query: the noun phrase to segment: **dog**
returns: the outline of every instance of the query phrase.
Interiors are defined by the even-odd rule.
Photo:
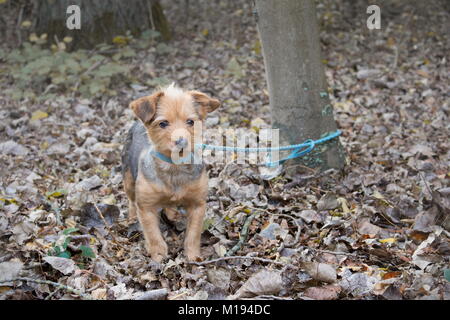
[[[208,113],[212,112],[220,106],[220,102],[204,93],[197,91],[187,91],[173,85],[160,89],[148,96],[142,97],[130,103],[130,107],[138,119],[129,130],[122,153],[122,169],[124,180],[124,187],[129,203],[129,221],[133,221],[137,218],[142,227],[147,251],[153,260],[159,263],[168,256],[168,247],[162,236],[159,225],[159,214],[162,208],[169,220],[176,220],[180,215],[176,208],[180,207],[184,208],[187,216],[187,223],[184,244],[184,253],[189,261],[201,261],[200,248],[200,241],[206,207],[206,200],[208,188],[208,177],[203,163],[177,163],[171,160],[174,154],[190,153],[194,145],[194,128],[199,124],[203,126],[203,122]]]

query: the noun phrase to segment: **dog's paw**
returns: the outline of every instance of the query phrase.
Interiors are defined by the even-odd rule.
[[[197,262],[203,261],[202,260],[200,250],[199,248],[185,248],[185,256],[187,257],[188,261]]]
[[[154,262],[160,263],[163,260],[168,257],[168,247],[166,243],[164,242],[159,242],[161,243],[151,245],[147,243],[146,248],[148,253]]]

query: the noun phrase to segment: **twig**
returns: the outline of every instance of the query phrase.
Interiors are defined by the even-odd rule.
[[[93,204],[100,217],[105,225],[105,226],[108,230],[108,231],[112,236],[111,230],[106,220],[103,215],[99,209],[96,204]]]
[[[326,253],[337,255],[355,256],[356,257],[365,257],[362,255],[360,255],[356,253],[351,253],[339,251],[335,251],[319,249],[310,248],[308,248],[317,252]]]
[[[415,158],[414,161],[414,168],[418,173],[430,195],[432,200],[433,200],[433,192],[430,187],[428,183],[425,179],[422,173],[418,168],[417,162],[417,158]]]
[[[125,247],[119,242],[114,234],[111,229],[106,220],[101,212],[101,211],[97,206],[96,204],[93,204],[95,208],[102,220],[105,225],[106,228],[109,234],[112,238],[115,244],[123,248]]]
[[[19,281],[32,282],[41,284],[45,284],[54,286],[59,289],[63,289],[79,296],[83,298],[88,300],[92,300],[93,299],[90,295],[83,293],[79,290],[69,286],[64,285],[59,283],[46,280],[35,279],[23,277],[19,277],[17,278],[9,279],[0,281],[0,284],[5,283]]]
[[[95,277],[105,286],[109,288],[110,287],[103,278],[99,275],[91,271],[87,270],[79,270],[79,272],[94,276]]]
[[[219,221],[212,226],[212,228],[216,228],[227,216],[231,218],[232,216],[233,215],[241,211],[247,207],[243,206],[239,206],[231,209],[219,219]]]
[[[148,291],[144,293],[138,297],[133,300],[161,300],[166,298],[168,294],[168,290],[165,288],[161,288],[163,289],[159,289]]]
[[[247,259],[268,263],[270,263],[282,266],[294,266],[291,264],[283,263],[281,262],[263,258],[258,257],[246,256],[225,256],[227,257],[223,257],[206,261],[200,262],[188,262],[189,264],[193,264],[199,266],[203,266],[208,264],[215,263],[221,261],[236,259]]]
[[[47,296],[44,300],[51,300],[52,297],[58,292],[59,292],[60,288],[56,288],[56,290],[55,290]]]
[[[261,295],[251,298],[240,298],[243,300],[293,300],[292,298],[288,297],[282,297],[271,295]]]
[[[95,63],[85,71],[79,76],[79,79],[75,85],[75,86],[72,93],[72,99],[74,99],[76,92],[82,80],[82,77],[88,74],[102,64],[106,59],[107,58],[103,58]]]
[[[245,221],[241,231],[240,236],[238,243],[229,250],[226,254],[226,256],[231,256],[241,248],[243,244],[247,239],[248,235],[249,227],[254,218],[256,217],[257,213],[256,214],[254,213],[247,217]]]

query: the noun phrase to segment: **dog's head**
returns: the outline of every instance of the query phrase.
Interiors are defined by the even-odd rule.
[[[151,95],[143,97],[131,102],[130,107],[141,121],[147,129],[148,134],[157,151],[169,157],[176,152],[183,153],[183,151],[191,152],[194,142],[194,128],[199,128],[208,113],[213,111],[220,106],[220,102],[199,91],[185,91],[177,87],[172,85],[157,91]]]

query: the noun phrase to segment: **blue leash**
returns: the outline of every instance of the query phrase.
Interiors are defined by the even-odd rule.
[[[244,152],[257,152],[262,151],[264,152],[293,150],[287,157],[278,161],[265,163],[265,166],[270,167],[275,167],[291,159],[297,158],[309,153],[314,149],[315,145],[323,143],[333,139],[341,135],[341,131],[338,130],[316,140],[308,139],[304,143],[273,148],[274,147],[262,148],[241,148],[237,147],[217,146],[205,144],[197,144],[196,147],[200,147],[203,149],[217,150],[221,151]]]
[[[289,160],[303,156],[311,152],[317,144],[323,143],[333,139],[341,135],[341,131],[337,129],[337,131],[330,133],[323,137],[317,140],[307,139],[304,143],[298,144],[279,147],[255,148],[245,148],[221,146],[217,146],[205,144],[196,144],[196,148],[224,151],[239,152],[259,152],[284,151],[293,150],[286,158],[273,162],[266,162],[264,166],[271,167],[275,167]],[[150,154],[166,162],[173,164],[187,164],[192,163],[193,155],[191,154],[175,162],[170,158],[154,150],[150,150]]]

